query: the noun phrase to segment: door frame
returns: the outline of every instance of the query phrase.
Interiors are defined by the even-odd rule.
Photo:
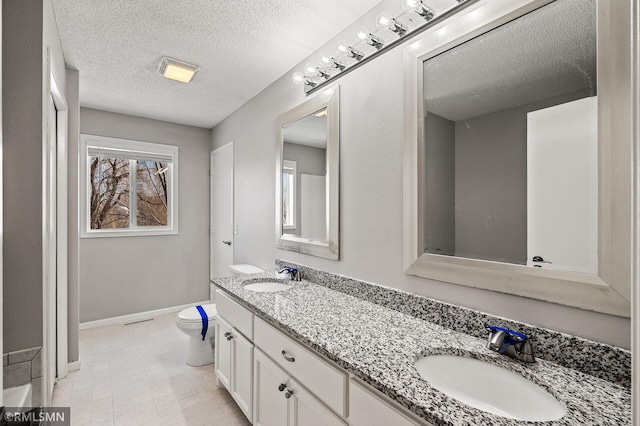
[[[2,84],[2,12],[3,0],[0,0],[0,194],[3,194],[3,156],[3,139],[2,104],[3,106],[2,97],[3,95]],[[3,196],[0,196],[0,294],[3,294],[3,240],[3,212],[4,208],[3,201]],[[4,312],[3,303],[0,303],[0,353],[4,353],[3,338],[3,318]],[[3,375],[0,375],[0,389],[4,389],[3,384]],[[0,406],[4,406],[2,392],[0,392]]]
[[[209,266],[210,270],[209,275],[212,279],[213,252],[211,215],[213,210],[213,173],[211,166],[214,156],[227,149],[231,149],[232,162],[231,163],[231,186],[230,193],[231,203],[232,229],[231,236],[232,262],[230,265],[233,264],[235,257],[235,180],[235,147],[234,140],[231,141],[211,151],[210,156],[210,168],[209,172],[210,176],[210,224],[209,235],[210,241]]]
[[[50,405],[51,396],[49,390],[53,384],[49,382],[51,357],[55,357],[56,378],[64,378],[68,373],[67,286],[67,185],[68,107],[61,82],[55,70],[55,64],[51,50],[47,47],[47,84],[45,97],[48,111],[49,95],[53,100],[56,110],[56,146],[51,148],[48,144],[51,118],[48,113],[43,114],[43,128],[47,130],[43,136],[44,145],[43,160],[43,189],[45,201],[56,197],[56,210],[52,212],[56,225],[56,235],[54,242],[46,232],[46,225],[43,229],[43,351],[43,405]],[[56,158],[56,183],[51,186],[48,175],[50,154]],[[49,347],[52,319],[56,322],[55,349]],[[56,263],[56,277],[47,274],[51,261]],[[43,206],[43,221],[48,221],[47,206]]]

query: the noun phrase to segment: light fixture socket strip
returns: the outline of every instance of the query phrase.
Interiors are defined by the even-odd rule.
[[[384,42],[378,37],[372,34],[370,34],[369,38],[364,41],[368,44],[379,50],[380,49],[384,47]]]
[[[401,37],[405,36],[408,30],[407,27],[404,26],[398,22],[394,19],[392,31]]]
[[[333,75],[328,79],[323,82],[319,83],[312,87],[305,84],[304,89],[307,96],[312,94],[343,76],[372,60],[386,51],[420,34],[441,21],[458,12],[479,1],[480,0],[458,0],[458,4],[438,15],[429,21],[426,21],[422,26],[418,27],[386,45],[367,56],[350,65],[345,67],[340,73]]]

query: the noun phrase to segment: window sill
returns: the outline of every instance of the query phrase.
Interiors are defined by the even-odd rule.
[[[107,231],[109,230],[93,231],[82,231],[80,238],[92,238],[135,237],[161,236],[168,235],[178,235],[178,229],[155,229],[151,230],[131,230],[125,231],[119,230]]]

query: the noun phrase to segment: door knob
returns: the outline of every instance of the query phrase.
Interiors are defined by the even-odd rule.
[[[222,243],[227,245],[230,246],[231,246],[232,242],[228,240],[224,240],[223,242],[222,240]]]

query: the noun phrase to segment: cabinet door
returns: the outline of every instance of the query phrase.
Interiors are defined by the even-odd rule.
[[[218,383],[224,385],[229,391],[231,388],[231,342],[226,338],[225,333],[231,333],[232,327],[220,317],[217,317],[215,325],[215,370]]]
[[[232,338],[231,343],[231,381],[230,393],[249,421],[252,421],[252,414],[253,408],[252,404],[253,392],[253,365],[254,345],[240,334],[237,330],[233,329],[231,333]]]
[[[414,421],[409,419],[405,414],[377,395],[374,394],[375,391],[368,389],[363,385],[351,379],[349,386],[349,424],[353,426],[385,426],[389,425],[400,426],[416,426],[419,424]],[[423,424],[430,426],[426,421]]]
[[[262,352],[258,349],[255,349],[254,360],[254,426],[284,426],[288,424],[287,400],[285,397],[285,388],[280,392],[281,385],[287,385],[288,376],[286,372],[279,367]]]
[[[288,400],[289,422],[289,426],[346,426],[346,423],[315,397],[305,389],[294,379],[289,379],[287,388],[292,394]]]

